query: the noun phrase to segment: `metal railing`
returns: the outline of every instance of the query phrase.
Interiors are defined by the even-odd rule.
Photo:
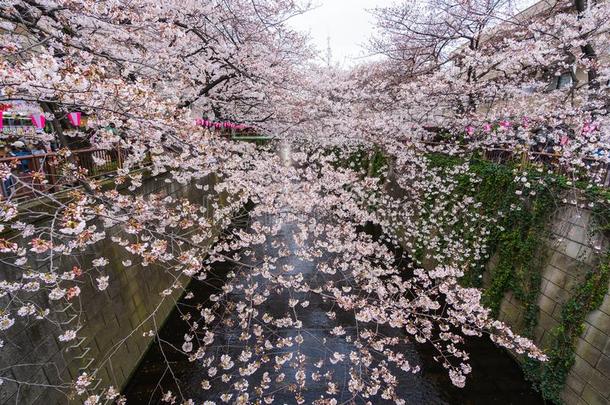
[[[593,156],[587,156],[582,159],[583,164],[579,171],[573,166],[566,164],[561,153],[553,153],[540,151],[536,151],[531,149],[524,150],[501,148],[503,147],[489,147],[482,150],[478,149],[481,153],[484,159],[495,163],[503,164],[518,163],[524,166],[531,164],[539,165],[559,175],[565,175],[570,178],[587,175],[589,179],[594,181],[597,185],[605,187],[610,187],[610,164],[607,159],[604,159]],[[436,142],[424,141],[424,145],[437,146],[446,145],[442,142]]]
[[[569,167],[562,159],[562,154],[537,151],[512,151],[500,148],[492,148],[484,152],[484,158],[497,163],[507,163],[509,162],[527,164],[537,164],[560,175],[565,175],[570,178],[586,174],[595,184],[605,187],[610,187],[610,163],[606,160],[591,156],[582,158],[583,164],[579,171],[577,167]]]
[[[71,155],[69,160],[60,154],[63,152],[55,152],[0,158],[0,167],[10,168],[10,177],[2,181],[0,197],[4,199],[21,199],[37,194],[37,192],[52,193],[73,185],[70,180],[61,174],[60,162],[68,160],[76,165],[78,170],[82,171],[87,177],[97,178],[114,174],[121,168],[125,157],[125,151],[118,149],[107,150],[90,148],[88,149],[70,150]]]

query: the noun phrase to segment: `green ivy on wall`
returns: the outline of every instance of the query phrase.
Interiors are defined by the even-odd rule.
[[[327,152],[327,154],[334,154],[336,159],[334,165],[336,168],[341,167],[360,172],[370,177],[377,177],[383,180],[387,177],[388,157],[378,146],[375,146],[370,149],[363,148],[359,148],[346,156],[342,155],[339,150],[334,149]]]
[[[461,280],[462,285],[483,288],[483,302],[497,316],[506,293],[511,291],[524,307],[524,330],[519,332],[531,338],[538,320],[539,308],[537,304],[540,291],[542,270],[547,260],[545,242],[548,236],[550,221],[565,190],[575,186],[581,189],[585,198],[595,204],[590,205],[597,231],[610,235],[610,190],[583,183],[572,184],[566,179],[535,166],[527,167],[515,164],[497,164],[484,159],[476,154],[468,159],[440,154],[428,154],[429,169],[439,170],[443,177],[452,176],[450,169],[467,162],[469,175],[459,174],[452,179],[455,185],[451,197],[455,203],[466,197],[473,197],[478,203],[477,208],[482,217],[496,217],[498,226],[491,229],[487,240],[488,252],[496,255],[497,262],[490,270],[484,286],[482,280],[490,257],[483,257],[470,265],[470,269]],[[562,404],[561,397],[567,376],[575,360],[575,347],[577,339],[583,332],[583,324],[587,315],[598,307],[607,291],[610,274],[610,252],[599,268],[589,271],[582,283],[576,286],[572,292],[571,297],[562,309],[561,322],[553,331],[547,362],[542,363],[528,358],[521,362],[527,378],[531,380],[546,400],[558,404]],[[378,147],[371,150],[360,149],[337,164],[341,166],[361,171],[366,175],[384,178],[388,160]],[[472,242],[472,226],[458,219],[452,226],[452,231],[457,232],[465,243]],[[533,192],[524,198],[517,194],[518,186],[515,177],[525,177],[530,184]],[[437,197],[431,196],[425,200],[422,220],[426,220],[429,210]],[[425,254],[423,248],[416,246],[410,256],[421,262]]]
[[[541,270],[545,260],[543,245],[546,236],[547,228],[556,204],[554,198],[560,186],[549,187],[553,182],[546,181],[545,176],[534,170],[526,172],[535,194],[524,199],[516,195],[515,167],[491,162],[475,156],[469,162],[469,169],[478,181],[473,192],[470,184],[458,187],[455,192],[468,193],[480,204],[480,213],[488,217],[493,217],[499,220],[496,228],[490,230],[488,241],[488,251],[498,255],[498,262],[491,271],[489,284],[484,291],[484,304],[491,309],[494,315],[498,315],[502,300],[508,291],[512,291],[519,300],[524,303],[526,310],[526,332],[532,332],[535,325],[538,309],[536,302],[539,293]],[[482,287],[482,276],[486,269],[489,257],[483,257],[464,275],[462,282],[465,286]],[[450,167],[464,162],[462,158],[450,157],[443,155],[430,155],[431,167]],[[468,230],[461,228],[460,232],[468,239]],[[521,168],[518,173],[523,176]]]
[[[571,297],[565,304],[562,309],[560,324],[552,330],[552,344],[548,354],[549,360],[545,364],[529,359],[525,360],[524,369],[528,378],[536,382],[544,398],[558,404],[562,403],[561,396],[567,376],[575,361],[575,344],[578,338],[583,332],[585,317],[600,306],[607,291],[610,272],[610,255],[607,255],[604,261],[598,269],[590,270],[586,275],[584,281],[575,288]]]
[[[479,181],[472,196],[481,204],[481,212],[490,215],[500,212],[507,214],[501,218],[498,229],[492,232],[488,240],[489,250],[497,255],[497,264],[491,269],[488,282],[484,290],[484,302],[497,317],[505,293],[511,290],[524,306],[524,335],[532,337],[538,318],[539,309],[537,303],[540,291],[542,269],[547,259],[544,244],[549,231],[549,222],[563,192],[570,184],[566,178],[531,168],[518,167],[519,176],[526,175],[529,182],[536,185],[533,189],[536,193],[524,199],[516,196],[515,166],[492,163],[475,156],[469,163],[471,172],[475,172]],[[552,342],[548,354],[548,362],[543,363],[527,358],[522,364],[525,373],[546,400],[558,404],[562,403],[561,396],[567,376],[575,360],[575,347],[577,339],[582,333],[584,320],[589,313],[599,307],[608,288],[610,268],[610,261],[607,256],[600,267],[587,273],[584,281],[574,289],[569,300],[562,309],[561,323],[552,332]],[[588,202],[595,202],[590,207],[597,227],[594,231],[610,234],[610,192],[606,189],[582,183],[575,186],[582,190]],[[481,287],[481,276],[486,269],[486,259],[474,265],[461,281],[467,286]],[[463,159],[441,155],[430,155],[431,167],[447,168],[462,163]],[[470,186],[457,187],[456,192],[469,192]]]

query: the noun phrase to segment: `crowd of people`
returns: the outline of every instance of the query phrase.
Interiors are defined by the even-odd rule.
[[[2,194],[7,197],[14,193],[18,178],[25,178],[30,176],[33,171],[44,172],[44,167],[47,154],[53,152],[52,144],[40,141],[36,142],[22,138],[9,142],[0,142],[0,162],[6,162],[17,157],[18,160],[16,165],[11,165],[13,174],[2,182]]]

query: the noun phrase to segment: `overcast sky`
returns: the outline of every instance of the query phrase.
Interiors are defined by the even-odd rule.
[[[374,19],[367,10],[377,7],[389,6],[397,0],[313,0],[313,3],[319,7],[305,14],[290,20],[290,24],[300,31],[309,32],[315,45],[322,51],[322,56],[326,55],[327,41],[329,38],[334,61],[348,66],[352,65],[366,55],[363,47],[374,32]],[[522,9],[536,2],[536,0],[517,0],[518,8]],[[422,1],[420,0],[407,0],[411,1]]]
[[[390,5],[396,0],[314,0],[313,3],[319,5],[319,7],[301,16],[295,18],[290,22],[294,27],[302,31],[309,32],[315,45],[326,55],[327,43],[329,37],[334,61],[349,65],[365,54],[361,45],[365,45],[374,31],[374,18],[365,10],[380,6]]]

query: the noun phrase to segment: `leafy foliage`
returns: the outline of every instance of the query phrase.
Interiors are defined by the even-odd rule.
[[[505,216],[498,216],[500,226],[490,234],[490,250],[498,256],[489,272],[489,280],[484,289],[484,303],[497,315],[506,293],[511,290],[524,306],[524,334],[531,337],[537,323],[539,309],[537,303],[540,292],[542,268],[546,261],[545,241],[548,235],[549,221],[557,204],[556,200],[567,187],[568,180],[561,176],[547,173],[543,175],[537,170],[530,168],[524,171],[519,168],[494,163],[474,157],[470,162],[470,168],[481,180],[472,195],[482,204],[481,210],[488,213],[505,212]],[[607,255],[599,268],[590,270],[582,283],[575,287],[570,298],[562,309],[561,323],[552,332],[552,342],[547,363],[525,357],[522,363],[525,372],[547,400],[561,405],[561,395],[566,378],[575,360],[575,341],[582,334],[584,318],[592,311],[599,307],[607,291],[610,271]],[[597,226],[593,231],[607,232],[610,215],[605,203],[608,198],[608,190],[600,187],[587,187],[587,183],[581,183],[588,201],[594,202],[591,206]],[[516,193],[515,171],[519,172],[529,182],[539,181],[534,194],[525,199],[518,197]],[[461,281],[466,285],[482,286],[481,275],[486,269],[486,260],[482,261],[467,273]],[[462,163],[463,159],[433,154],[430,159],[434,167],[449,167]],[[466,194],[469,190],[466,178],[462,178],[463,186],[458,190]]]

